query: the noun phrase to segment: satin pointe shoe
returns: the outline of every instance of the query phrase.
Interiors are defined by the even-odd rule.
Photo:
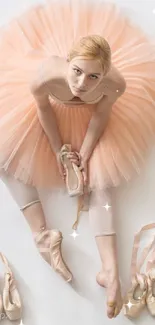
[[[44,226],[40,231],[40,232],[34,234],[34,239],[36,243],[37,247],[40,252],[42,256],[53,268],[57,273],[61,275],[66,282],[71,282],[73,277],[68,267],[65,263],[62,256],[61,249],[62,240],[63,238],[62,234],[59,230],[55,229],[50,230],[46,230]]]
[[[5,311],[4,313],[3,300],[1,293],[0,296],[0,321],[6,318]]]
[[[146,298],[146,302],[149,313],[153,316],[155,316],[155,249],[154,249],[152,254],[151,255],[151,260],[148,261],[146,269],[147,281],[148,286],[148,290]]]
[[[129,318],[137,318],[140,314],[146,305],[146,301],[148,290],[148,285],[147,278],[146,274],[142,273],[141,274],[141,269],[148,254],[151,250],[155,242],[155,237],[149,245],[143,249],[141,257],[138,263],[137,261],[137,257],[139,246],[141,234],[143,231],[155,228],[155,223],[153,223],[145,226],[141,228],[141,230],[135,235],[132,253],[131,264],[131,287],[123,300],[123,314]]]
[[[22,314],[22,305],[21,300],[16,284],[14,277],[9,265],[8,261],[5,256],[1,253],[0,252],[0,257],[6,268],[5,276],[4,277],[4,287],[2,295],[2,299],[0,303],[0,307],[1,317],[4,318],[8,318],[10,321],[21,320]]]
[[[69,196],[78,196],[83,194],[84,190],[83,176],[78,166],[72,162],[71,162],[69,158],[67,158],[67,155],[72,149],[70,144],[64,144],[61,149],[60,151],[60,155],[61,161],[65,169],[66,173],[65,182],[66,182],[66,186]],[[76,152],[76,153],[78,156],[80,155]]]

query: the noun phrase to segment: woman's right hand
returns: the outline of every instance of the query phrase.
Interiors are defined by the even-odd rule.
[[[60,154],[60,153],[59,151],[56,155],[57,164],[58,166],[59,172],[63,180],[65,181],[66,174],[65,169],[61,161]]]

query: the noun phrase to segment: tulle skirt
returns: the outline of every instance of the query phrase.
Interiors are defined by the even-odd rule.
[[[62,188],[64,183],[59,174],[56,159],[47,137],[38,119],[36,102],[30,91],[30,84],[35,76],[40,65],[51,55],[66,57],[73,43],[81,37],[90,34],[98,34],[102,36],[108,41],[112,51],[112,62],[124,77],[127,85],[125,93],[121,96],[113,106],[109,121],[92,154],[88,164],[89,180],[89,186],[90,190],[114,186],[118,186],[123,180],[128,181],[136,174],[140,172],[142,166],[145,162],[147,151],[155,132],[155,45],[138,26],[134,25],[119,9],[116,5],[101,2],[91,3],[85,0],[69,0],[64,2],[49,2],[45,4],[32,7],[0,30],[0,158],[0,167],[24,183],[43,188]],[[85,136],[89,122],[95,109],[95,105],[84,104],[79,106],[75,105],[69,106],[56,102],[51,97],[50,102],[55,112],[56,118],[63,143],[71,143],[74,150],[79,151]]]

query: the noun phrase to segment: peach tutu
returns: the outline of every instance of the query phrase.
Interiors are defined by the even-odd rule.
[[[127,86],[125,93],[121,96],[113,106],[112,112],[107,126],[95,148],[89,162],[89,186],[91,190],[113,186],[117,186],[124,180],[129,181],[134,174],[139,173],[145,160],[147,151],[155,132],[155,45],[143,31],[135,25],[114,5],[100,2],[95,4],[85,0],[69,0],[64,3],[60,1],[32,7],[0,30],[0,159],[0,167],[24,183],[43,188],[51,187],[56,188],[62,188],[65,184],[60,177],[54,153],[51,148],[48,139],[41,126],[37,115],[36,102],[30,91],[30,83],[34,77],[39,66],[51,55],[66,57],[74,41],[80,37],[89,34],[99,34],[106,38],[110,45],[112,52],[112,62],[125,78]],[[89,121],[93,113],[95,106],[86,104],[81,106],[74,105],[70,106],[58,103],[50,98],[50,102],[54,109],[63,143],[71,143],[74,150],[79,151],[87,129]]]

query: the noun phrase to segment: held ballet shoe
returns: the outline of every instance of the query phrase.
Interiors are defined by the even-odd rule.
[[[2,260],[2,261],[5,265],[6,269],[4,281],[4,287],[2,296],[2,300],[3,308],[1,304],[1,317],[4,318],[8,318],[10,321],[21,320],[22,312],[22,305],[20,297],[18,290],[16,286],[15,280],[12,272],[10,268],[7,260],[5,256],[1,253],[0,252],[0,256]],[[5,311],[5,315],[4,313]]]
[[[46,261],[47,261],[46,257],[48,254],[49,260],[48,258],[48,262],[58,274],[60,274],[66,282],[71,282],[73,277],[72,274],[63,259],[61,251],[61,246],[63,237],[61,232],[60,231],[55,229],[50,230],[46,230],[43,226],[41,230],[41,231],[35,234],[35,239],[34,237],[37,246],[41,254]],[[45,239],[48,246],[47,248],[45,245]]]
[[[152,316],[155,316],[155,250],[154,250],[150,261],[148,261],[147,266],[147,278],[148,290],[146,300],[147,307],[149,312]]]
[[[141,257],[139,262],[137,262],[137,257],[139,246],[141,234],[143,231],[155,228],[155,223],[151,224],[149,224],[141,228],[141,230],[135,235],[134,240],[131,262],[131,287],[126,295],[124,299],[123,308],[124,315],[130,318],[137,318],[145,307],[146,303],[148,288],[147,277],[144,273],[143,275],[140,271],[148,254],[152,248],[155,242],[155,236],[152,242],[146,247],[143,249]]]
[[[66,173],[66,175],[65,180],[67,189],[69,196],[78,196],[83,194],[84,190],[83,177],[81,172],[78,166],[72,162],[70,160],[67,156],[68,153],[71,152],[71,145],[69,144],[64,144],[61,149],[60,151],[60,155],[61,161],[65,169]],[[78,153],[77,154],[78,156]]]

